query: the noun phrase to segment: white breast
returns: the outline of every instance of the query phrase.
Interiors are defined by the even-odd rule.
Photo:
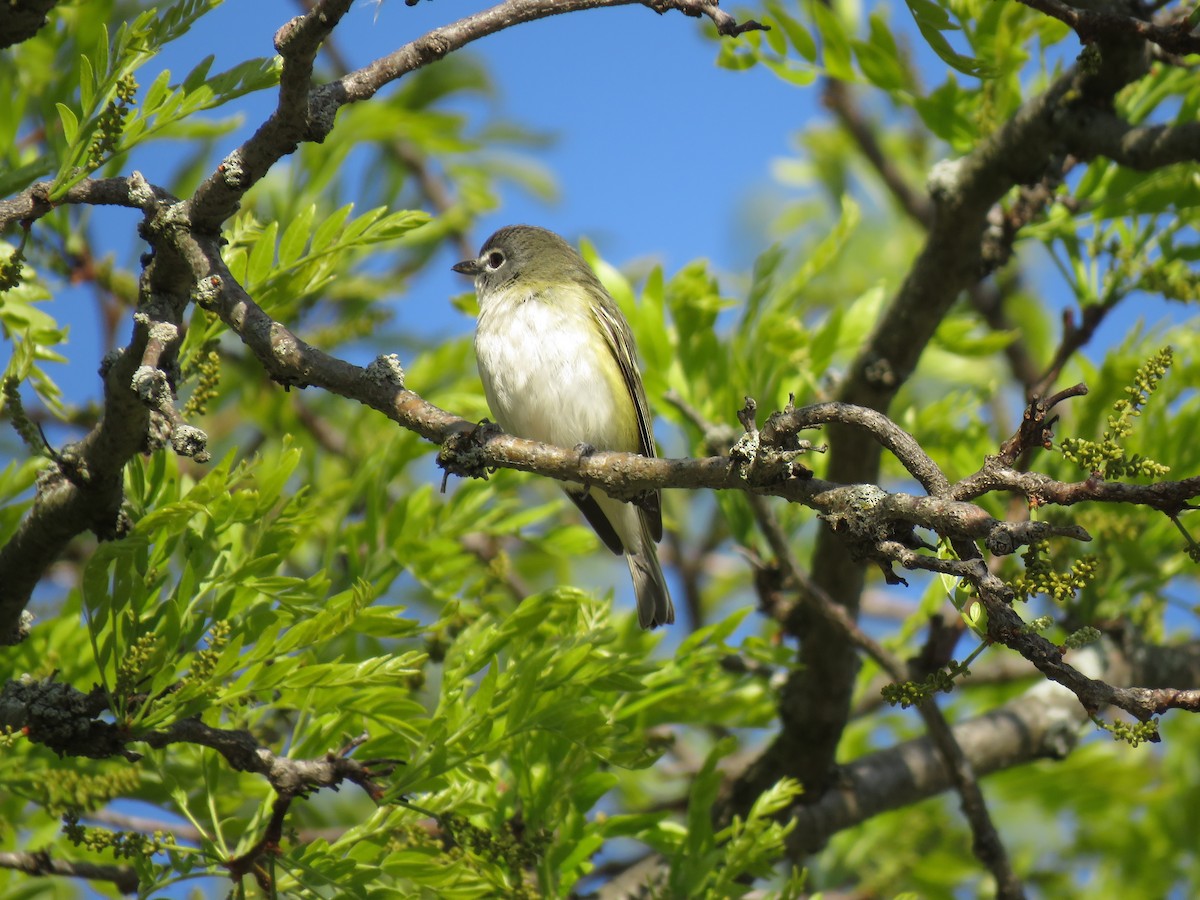
[[[574,315],[536,296],[493,298],[481,312],[475,339],[478,365],[488,404],[500,427],[514,435],[566,447],[587,443],[598,449],[638,450],[635,413],[629,396],[599,332],[586,311]]]

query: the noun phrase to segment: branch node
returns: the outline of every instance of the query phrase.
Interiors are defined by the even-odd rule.
[[[378,355],[365,369],[366,377],[377,384],[386,385],[401,389],[405,388],[405,372],[397,354]]]
[[[441,490],[444,494],[450,475],[475,478],[488,479],[490,467],[483,449],[492,435],[502,433],[500,427],[484,418],[475,427],[454,433],[446,437],[442,444],[437,456],[436,462],[444,471]]]

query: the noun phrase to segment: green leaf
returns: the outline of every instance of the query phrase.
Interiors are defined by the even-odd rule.
[[[753,67],[760,61],[759,55],[744,47],[738,46],[731,42],[722,42],[718,49],[717,66],[733,71],[742,71]]]
[[[788,62],[770,59],[762,59],[763,64],[784,81],[798,87],[804,87],[809,85],[817,78],[817,71],[809,67],[799,67]]]
[[[310,255],[327,249],[334,241],[344,225],[353,208],[353,204],[347,204],[334,212],[319,225],[313,235],[310,247]]]
[[[961,54],[954,50],[942,32],[944,30],[957,30],[959,26],[950,19],[947,11],[931,0],[905,0],[920,31],[928,44],[942,60],[960,72],[982,78],[994,76],[993,67],[979,60]]]
[[[992,355],[1004,349],[1020,336],[1020,332],[1015,330],[1005,331],[982,331],[976,321],[969,317],[951,315],[942,320],[935,334],[935,339],[939,345],[957,355],[967,357],[982,357]]]
[[[782,29],[778,27],[772,27],[763,33],[764,38],[771,50],[780,57],[787,53],[787,38]],[[769,22],[769,24],[778,26],[778,22]]]
[[[82,110],[91,110],[96,89],[96,77],[90,60],[85,53],[80,55],[80,76],[79,85],[81,105]]]
[[[775,26],[784,34],[792,45],[803,58],[811,64],[817,61],[817,47],[812,35],[802,23],[787,13],[777,0],[769,0],[765,5],[769,12]]]
[[[78,131],[79,125],[78,119],[74,112],[64,104],[57,101],[55,105],[58,111],[60,120],[65,138],[68,144],[73,144]]]
[[[265,281],[273,268],[275,253],[275,241],[278,228],[278,222],[270,222],[263,230],[251,251],[246,270],[246,285],[247,289],[257,286]]]
[[[143,116],[157,112],[169,93],[170,70],[164,69],[152,82],[146,92],[141,104]]]
[[[949,12],[933,0],[905,0],[917,23],[924,23],[937,31],[952,30],[959,30],[959,26],[951,20]]]
[[[192,93],[204,84],[208,78],[208,74],[215,59],[214,55],[210,54],[201,60],[185,77],[181,85],[182,90],[186,93]]]
[[[823,42],[822,62],[831,77],[850,82],[856,80],[851,64],[851,49],[849,41],[840,19],[825,3],[815,0],[809,4]]]
[[[311,226],[316,214],[316,203],[310,203],[294,216],[284,232],[279,244],[278,253],[280,267],[290,267],[300,259],[308,239]]]
[[[870,16],[870,38],[869,42],[853,41],[852,45],[861,70],[872,83],[886,90],[912,90],[914,86],[907,66],[904,62],[886,21],[877,11]]]

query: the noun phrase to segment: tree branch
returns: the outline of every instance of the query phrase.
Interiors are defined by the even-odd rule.
[[[111,882],[122,894],[136,894],[140,884],[136,871],[130,866],[100,864],[81,861],[71,861],[52,858],[48,852],[0,852],[0,868],[13,869],[32,876],[65,876],[94,881]]]
[[[34,220],[45,215],[58,206],[65,204],[96,205],[115,205],[148,212],[157,206],[179,202],[164,189],[130,177],[113,177],[100,179],[85,179],[70,188],[62,198],[53,202],[48,199],[53,183],[49,181],[34,184],[12,198],[0,201],[0,232],[14,223]]]
[[[34,505],[15,535],[0,551],[0,642],[17,643],[27,632],[23,609],[43,572],[73,537],[90,527],[102,540],[122,535],[128,524],[121,515],[123,467],[135,453],[170,441],[176,452],[202,459],[207,456],[205,433],[183,423],[172,403],[175,358],[186,304],[216,290],[211,276],[230,282],[216,246],[221,225],[235,210],[244,193],[303,140],[319,141],[331,130],[336,112],[344,104],[368,98],[383,85],[471,41],[514,24],[581,9],[632,4],[634,0],[512,0],[433,32],[386,58],[317,91],[310,90],[313,62],[319,47],[351,5],[351,0],[318,0],[309,14],[292,19],[276,33],[276,45],[284,59],[278,107],[249,140],[229,154],[189,200],[180,202],[135,173],[128,179],[86,180],[68,191],[64,203],[112,203],[138,208],[145,214],[141,233],[155,250],[139,284],[139,307],[130,344],[105,369],[105,416],[81,443],[62,449],[56,470],[40,482]],[[740,25],[711,0],[642,0],[642,4],[660,13],[672,9],[710,18],[721,33],[733,35],[762,26],[750,20]],[[0,227],[42,216],[52,208],[45,186],[37,185],[0,205]],[[267,370],[283,384],[309,384],[302,373],[310,349],[300,341],[284,353],[291,365],[268,363]],[[249,317],[251,328],[266,325],[252,304],[234,315]],[[342,364],[339,374],[345,382],[362,370]]]
[[[141,756],[128,746],[140,742],[159,749],[175,743],[191,743],[218,751],[234,770],[261,774],[281,795],[302,796],[323,787],[334,787],[347,780],[360,786],[374,799],[383,792],[374,779],[377,774],[388,771],[396,764],[390,760],[359,761],[342,754],[329,753],[317,759],[298,759],[277,755],[257,742],[249,731],[213,728],[194,718],[182,719],[162,730],[136,734],[100,717],[108,708],[106,695],[98,688],[87,695],[68,685],[53,680],[8,682],[0,690],[0,727],[23,732],[27,738],[62,755],[101,759],[119,755],[136,762]]]
[[[163,239],[157,255],[143,275],[130,341],[123,350],[105,357],[100,372],[104,387],[104,416],[81,441],[66,446],[53,455],[55,465],[40,475],[34,504],[11,539],[0,550],[0,643],[14,643],[23,638],[22,614],[36,584],[72,538],[88,529],[104,541],[125,535],[130,523],[122,511],[124,466],[136,453],[153,451],[169,441],[178,453],[199,458],[206,456],[204,432],[184,424],[172,404],[175,354],[181,338],[182,317],[190,296],[166,264],[173,246]],[[148,184],[137,171],[128,178],[82,182],[68,193],[68,202],[114,203],[143,210],[145,230],[149,235],[177,232],[169,222],[170,194]],[[0,208],[0,223],[45,214],[49,209],[44,184],[38,184]]]
[[[274,379],[288,386],[317,386],[367,405],[427,439],[443,445],[440,462],[452,474],[481,475],[489,468],[512,468],[562,480],[598,485],[614,496],[631,499],[644,491],[671,487],[745,490],[784,497],[822,512],[847,535],[868,540],[871,532],[896,522],[919,525],[953,537],[984,540],[1000,547],[1040,534],[1061,534],[1087,540],[1082,529],[1039,523],[1001,523],[974,505],[947,499],[886,492],[871,485],[842,485],[805,476],[795,468],[795,455],[766,445],[800,428],[823,422],[846,422],[875,429],[890,448],[895,448],[907,465],[931,478],[936,470],[912,438],[877,412],[832,403],[779,414],[764,430],[767,439],[749,459],[721,455],[704,459],[658,459],[602,450],[588,455],[483,429],[428,403],[403,385],[403,374],[393,358],[383,357],[365,369],[332,357],[304,342],[258,307],[223,265],[214,244],[195,246],[208,265],[198,301],[218,314],[257,356]]]
[[[132,738],[155,748],[162,748],[174,743],[187,742],[210,748],[220,753],[235,771],[250,772],[264,776],[278,794],[290,797],[303,796],[317,789],[336,786],[346,781],[356,784],[375,800],[382,795],[382,788],[373,780],[378,773],[372,769],[389,770],[395,763],[391,761],[360,761],[340,754],[330,753],[316,759],[298,759],[277,755],[259,744],[248,731],[211,728],[197,719],[182,719],[166,729]]]
[[[910,376],[943,317],[963,291],[978,283],[988,271],[982,253],[991,210],[1015,185],[1037,183],[1062,149],[1058,120],[1072,107],[1109,105],[1116,91],[1146,70],[1141,41],[1105,42],[1094,67],[1068,69],[965,157],[935,166],[927,184],[934,212],[925,243],[837,390],[837,400],[885,411]],[[801,643],[797,669],[780,694],[780,709],[784,727],[776,739],[741,779],[739,810],[748,810],[756,797],[787,774],[805,784],[807,800],[816,801],[829,783],[838,744],[849,713],[858,665],[855,650],[819,620]],[[824,529],[818,536],[810,569],[822,587],[854,616],[866,580],[858,551]],[[862,441],[858,430],[838,425],[827,429],[830,452],[829,479],[844,484],[877,482],[881,455],[877,443]]]
[[[1060,0],[1018,0],[1023,4],[1070,26],[1077,34],[1082,44],[1090,44],[1101,39],[1125,40],[1135,36],[1157,45],[1170,52],[1182,55],[1200,52],[1200,35],[1194,34],[1185,17],[1173,25],[1162,26],[1136,18],[1105,10],[1084,9],[1068,5]]]
[[[22,42],[32,37],[46,24],[48,12],[57,4],[58,0],[9,0],[5,14],[0,20],[0,48],[6,48]]]
[[[1063,140],[1073,155],[1086,159],[1105,157],[1123,166],[1140,171],[1147,171],[1177,164],[1200,161],[1200,122],[1188,121],[1167,125],[1133,126],[1107,109],[1074,109],[1065,118],[1063,125]]]
[[[813,803],[795,806],[791,815],[796,824],[788,839],[789,851],[799,858],[817,851],[833,835],[887,811],[902,808],[953,788],[952,776],[930,738],[921,738],[873,753],[840,767],[832,787]],[[1070,691],[1049,682],[1040,682],[1021,697],[979,717],[953,726],[952,736],[979,777],[1044,758],[1064,759],[1078,743],[1080,728],[1088,718]],[[1098,677],[1105,674],[1095,651],[1089,649],[1076,656],[1077,663]]]

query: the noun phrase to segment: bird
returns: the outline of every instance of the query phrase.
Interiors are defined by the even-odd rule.
[[[479,308],[474,344],[479,372],[490,411],[503,431],[515,436],[585,452],[604,450],[633,452],[655,458],[651,416],[639,368],[633,332],[617,304],[576,248],[554,232],[528,224],[502,227],[485,241],[478,256],[452,265],[453,271],[473,277]],[[674,608],[655,547],[662,537],[661,494],[655,490],[632,504],[613,498],[597,487],[570,483],[563,488],[611,552],[624,555],[634,585],[639,626],[650,629],[674,622]]]

